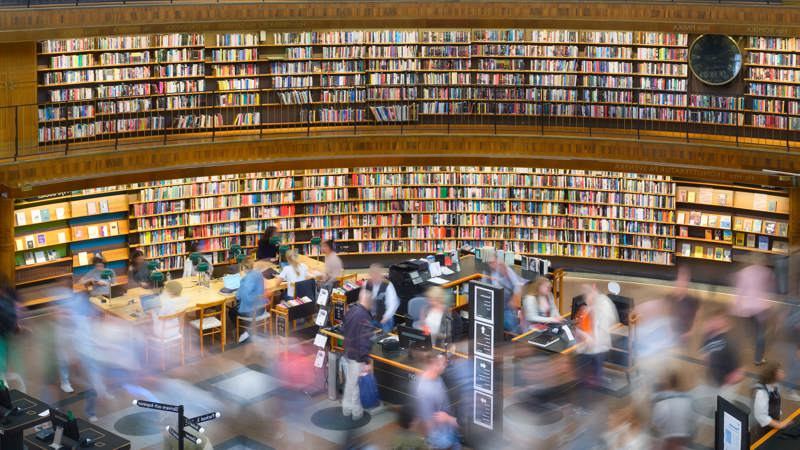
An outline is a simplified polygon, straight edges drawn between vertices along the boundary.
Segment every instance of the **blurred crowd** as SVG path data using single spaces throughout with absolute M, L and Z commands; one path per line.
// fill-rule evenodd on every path
M 786 427 L 787 402 L 800 402 L 800 308 L 785 294 L 789 282 L 760 260 L 730 275 L 731 291 L 714 295 L 692 289 L 692 273 L 682 266 L 664 295 L 641 296 L 641 288 L 631 311 L 621 311 L 611 298 L 625 294 L 624 282 L 600 286 L 591 283 L 580 286 L 581 303 L 569 312 L 555 303 L 552 282 L 546 278 L 524 281 L 512 269 L 489 255 L 486 259 L 491 282 L 504 290 L 504 323 L 509 339 L 496 348 L 504 364 L 505 395 L 505 432 L 503 440 L 472 440 L 472 361 L 440 350 L 444 347 L 466 353 L 468 341 L 454 336 L 449 294 L 437 287 L 429 290 L 418 318 L 419 328 L 430 334 L 436 347 L 422 353 L 413 385 L 414 402 L 364 408 L 361 378 L 374 373 L 371 351 L 374 333 L 392 331 L 397 299 L 393 288 L 387 289 L 379 266 L 373 266 L 357 303 L 349 308 L 343 325 L 344 351 L 336 380 L 326 379 L 325 371 L 312 367 L 318 349 L 308 342 L 264 336 L 253 331 L 240 341 L 248 346 L 247 361 L 269 367 L 282 386 L 272 409 L 238 418 L 245 425 L 268 427 L 277 439 L 302 446 L 304 430 L 290 424 L 325 391 L 326 383 L 335 383 L 342 394 L 341 414 L 358 422 L 368 410 L 396 415 L 391 435 L 345 433 L 341 445 L 344 449 L 377 449 L 542 448 L 631 450 L 682 449 L 703 438 L 703 423 L 713 429 L 713 410 L 717 394 L 749 411 L 753 440 L 773 430 Z M 144 364 L 145 335 L 131 332 L 130 325 L 98 311 L 88 297 L 105 291 L 111 281 L 100 276 L 103 268 L 98 261 L 97 273 L 80 280 L 89 288 L 75 293 L 70 278 L 50 294 L 66 300 L 47 310 L 51 326 L 28 330 L 26 315 L 9 280 L 0 278 L 0 375 L 5 383 L 24 392 L 28 373 L 34 369 L 49 382 L 48 401 L 76 392 L 76 376 L 86 396 L 84 416 L 92 421 L 134 398 L 170 403 L 185 402 L 200 410 L 220 410 L 227 414 L 240 415 L 239 407 L 178 378 L 172 378 Z M 574 332 L 574 351 L 567 354 L 549 354 L 510 343 L 511 337 L 534 329 L 568 324 Z M 167 281 L 162 292 L 162 308 L 154 313 L 151 334 L 165 340 L 181 333 L 179 322 L 157 320 L 181 310 L 181 284 Z M 636 365 L 628 372 L 608 369 L 609 354 L 621 330 L 627 333 Z M 258 308 L 243 297 L 233 314 L 254 314 Z M 22 357 L 30 340 L 36 340 L 48 353 Z M 137 283 L 150 281 L 141 261 L 134 261 Z M 299 274 L 304 269 L 292 262 L 285 271 Z M 340 261 L 330 269 L 341 275 Z M 207 439 L 198 448 L 213 448 Z M 336 256 L 330 247 L 323 253 Z

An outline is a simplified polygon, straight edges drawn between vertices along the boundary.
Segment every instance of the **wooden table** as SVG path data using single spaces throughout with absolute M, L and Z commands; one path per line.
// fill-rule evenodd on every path
M 95 442 L 92 448 L 106 450 L 127 450 L 131 449 L 131 443 L 127 440 L 80 418 L 76 418 L 81 439 L 88 438 Z M 33 436 L 29 436 L 24 439 L 25 446 L 30 450 L 51 450 L 49 446 L 52 443 L 52 439 L 46 442 L 40 440 Z
M 112 298 L 103 303 L 101 298 L 93 297 L 89 300 L 98 308 L 105 313 L 127 321 L 136 322 L 149 320 L 148 316 L 143 312 L 139 298 L 153 293 L 151 289 L 139 288 L 133 288 L 128 290 L 125 295 Z M 209 287 L 199 286 L 195 277 L 175 279 L 184 286 L 181 296 L 186 302 L 186 312 L 196 311 L 199 304 L 207 303 L 224 300 L 228 302 L 235 302 L 235 292 L 225 294 L 219 291 L 224 287 L 221 279 L 211 280 Z
M 48 405 L 32 397 L 17 390 L 11 390 L 10 394 L 12 405 L 21 409 L 21 414 L 14 416 L 10 416 L 5 424 L 0 423 L 0 449 L 7 450 L 23 450 L 23 431 L 50 420 L 48 416 L 42 417 L 39 414 L 49 409 Z

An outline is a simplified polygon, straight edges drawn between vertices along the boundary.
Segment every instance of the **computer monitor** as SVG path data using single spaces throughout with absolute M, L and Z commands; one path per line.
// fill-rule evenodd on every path
M 431 338 L 421 330 L 411 327 L 402 325 L 398 325 L 397 329 L 398 331 L 400 347 L 411 350 L 412 348 L 416 349 L 427 348 L 431 348 Z
M 153 310 L 160 309 L 161 306 L 160 297 L 158 294 L 153 294 L 149 295 L 145 295 L 140 297 L 140 302 L 142 309 L 144 313 L 148 313 Z
M 314 279 L 308 279 L 295 283 L 295 298 L 307 297 L 311 299 L 316 299 L 316 284 Z
M 80 441 L 80 435 L 77 423 L 75 419 L 70 419 L 68 415 L 54 408 L 50 408 L 49 412 L 53 430 L 55 430 L 59 427 L 63 429 L 63 436 L 77 442 Z

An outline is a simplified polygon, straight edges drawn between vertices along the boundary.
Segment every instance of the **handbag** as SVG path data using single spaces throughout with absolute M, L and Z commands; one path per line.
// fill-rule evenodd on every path
M 361 404 L 364 409 L 370 409 L 378 407 L 380 404 L 380 400 L 378 392 L 377 383 L 374 375 L 372 372 L 360 375 L 358 382 L 359 391 Z

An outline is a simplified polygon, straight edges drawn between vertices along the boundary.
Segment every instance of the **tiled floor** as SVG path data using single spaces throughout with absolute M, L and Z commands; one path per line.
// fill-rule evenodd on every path
M 385 407 L 373 412 L 367 424 L 351 433 L 317 425 L 311 416 L 339 406 L 339 402 L 328 400 L 326 392 L 309 394 L 289 389 L 282 384 L 276 358 L 276 349 L 285 344 L 271 340 L 257 340 L 245 346 L 230 345 L 223 354 L 217 350 L 200 360 L 194 344 L 185 366 L 172 368 L 164 374 L 153 372 L 137 381 L 138 387 L 115 385 L 111 391 L 113 398 L 103 399 L 99 405 L 99 425 L 121 434 L 132 441 L 134 449 L 161 449 L 166 424 L 175 425 L 175 418 L 170 415 L 145 411 L 131 405 L 131 399 L 145 395 L 154 401 L 185 404 L 189 415 L 199 415 L 211 411 L 221 411 L 221 418 L 204 424 L 215 449 L 274 449 L 278 450 L 323 449 L 339 449 L 345 440 L 368 442 L 385 449 L 396 429 L 394 409 Z M 555 448 L 584 449 L 594 435 L 591 430 L 606 430 L 607 412 L 636 401 L 637 391 L 627 388 L 624 377 L 614 376 L 615 388 L 599 395 L 600 414 L 585 416 L 571 394 L 537 406 L 531 410 L 522 407 L 527 398 L 515 388 L 507 387 L 505 406 L 506 440 L 495 440 L 490 448 L 551 449 Z M 77 392 L 68 396 L 57 389 L 54 362 L 54 342 L 50 332 L 54 316 L 47 310 L 41 310 L 23 322 L 31 331 L 22 338 L 20 345 L 23 352 L 22 365 L 14 370 L 23 373 L 30 394 L 83 415 L 88 384 L 80 366 L 74 366 L 72 380 Z M 659 361 L 663 366 L 680 367 L 694 376 L 692 386 L 700 427 L 697 448 L 708 448 L 711 443 L 712 418 L 708 405 L 713 405 L 717 390 L 705 384 L 703 362 L 697 351 L 701 339 L 696 331 L 689 343 L 662 356 Z M 641 301 L 660 297 L 670 291 L 669 283 L 651 283 L 634 279 L 620 281 L 623 294 Z M 565 285 L 565 299 L 578 293 L 582 282 L 606 282 L 593 275 L 570 274 Z M 746 404 L 756 369 L 748 362 L 749 379 L 725 396 Z M 707 304 L 731 302 L 732 297 L 719 289 L 694 291 Z M 744 361 L 752 361 L 752 346 L 744 326 L 737 325 L 735 330 Z M 779 333 L 773 332 L 769 337 L 768 359 L 782 360 L 775 341 Z M 791 413 L 798 405 L 785 400 L 784 413 Z M 776 303 L 776 311 L 785 311 L 786 305 Z M 705 312 L 701 311 L 697 321 L 701 321 Z

